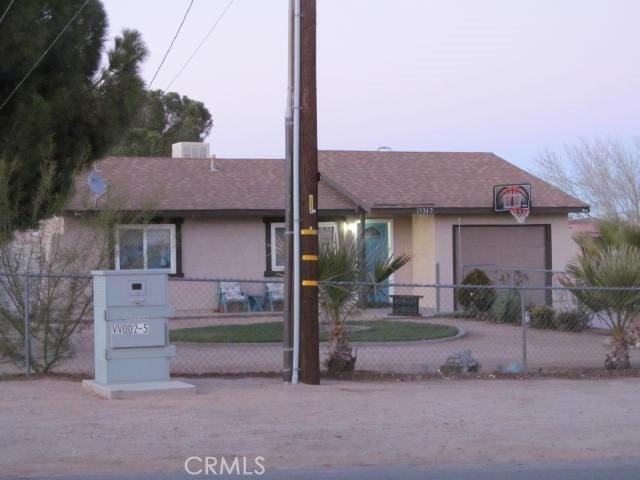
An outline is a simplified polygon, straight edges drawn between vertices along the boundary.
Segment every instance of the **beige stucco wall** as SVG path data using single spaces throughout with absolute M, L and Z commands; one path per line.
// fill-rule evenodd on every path
M 60 237 L 60 247 L 53 245 L 55 241 L 55 234 L 49 231 L 45 234 L 50 237 L 50 248 L 56 249 L 57 253 L 69 258 L 74 257 L 74 264 L 67 266 L 67 271 L 82 274 L 89 274 L 91 270 L 98 268 L 109 268 L 109 245 L 104 233 L 106 230 L 95 223 L 82 218 L 70 217 L 62 217 L 56 221 L 55 228 Z
M 182 259 L 184 277 L 263 279 L 266 266 L 265 257 L 265 225 L 261 218 L 254 218 L 185 219 L 182 228 Z M 180 311 L 211 309 L 217 308 L 217 282 L 183 282 L 179 281 L 170 281 L 170 302 Z M 96 244 L 95 232 L 90 231 L 82 220 L 67 216 L 64 220 L 64 237 L 68 246 L 84 245 L 88 246 Z M 265 284 L 243 284 L 243 289 L 250 293 L 264 294 Z M 95 265 L 97 258 L 91 258 L 80 273 L 88 273 Z
M 262 279 L 266 268 L 265 249 L 265 224 L 260 217 L 242 218 L 225 219 L 186 219 L 182 227 L 182 248 L 183 270 L 185 277 L 202 277 L 250 279 Z M 172 303 L 180 310 L 192 310 L 217 308 L 217 287 L 216 283 L 196 282 L 172 282 Z M 413 254 L 414 246 L 412 218 L 408 216 L 395 216 L 397 217 L 371 218 L 367 221 L 391 220 L 391 247 L 395 254 Z M 397 272 L 392 280 L 396 283 L 413 283 L 413 265 L 410 263 Z M 249 293 L 264 293 L 264 285 L 247 283 L 242 286 Z M 359 217 L 346 218 L 345 226 L 357 222 Z
M 411 217 L 407 216 L 397 216 L 393 218 L 393 254 L 398 255 L 407 254 L 414 255 L 413 238 L 412 232 L 413 228 L 412 224 Z M 395 273 L 392 279 L 393 283 L 412 283 L 415 261 L 412 261 Z M 402 293 L 402 289 L 397 289 L 394 293 Z
M 185 219 L 182 228 L 182 268 L 185 277 L 212 278 L 262 279 L 266 268 L 265 251 L 265 223 L 259 217 L 237 218 L 229 218 Z M 218 305 L 218 286 L 216 282 L 184 282 L 176 281 L 171 283 L 171 301 L 178 310 L 216 309 Z M 265 285 L 256 283 L 242 283 L 241 288 L 247 293 L 264 294 Z
M 229 218 L 185 219 L 182 228 L 182 264 L 185 277 L 190 277 L 263 279 L 266 267 L 265 248 L 265 225 L 261 217 Z M 435 284 L 436 263 L 440 264 L 440 282 L 447 285 L 453 283 L 453 226 L 459 222 L 463 225 L 513 225 L 514 221 L 509 215 L 468 215 L 459 217 L 452 215 L 407 215 L 382 218 L 368 218 L 369 221 L 382 220 L 392 220 L 392 249 L 395 254 L 409 253 L 413 257 L 412 262 L 396 273 L 392 280 L 396 283 Z M 567 263 L 576 253 L 576 245 L 572 238 L 566 215 L 533 215 L 528 219 L 527 224 L 551 224 L 552 256 L 552 270 L 564 271 Z M 217 309 L 217 284 L 210 282 L 177 282 L 171 282 L 171 302 L 180 310 Z M 414 293 L 424 295 L 422 306 L 435 307 L 435 289 L 398 289 L 393 293 Z M 66 217 L 64 234 L 77 240 L 81 235 L 82 228 L 76 219 Z M 264 293 L 264 285 L 255 283 L 242 285 L 248 293 Z M 450 308 L 445 297 L 453 298 L 443 292 L 440 303 L 443 309 Z M 349 217 L 345 224 L 356 222 L 358 217 Z
M 412 215 L 410 218 L 412 227 L 411 231 L 412 249 L 412 274 L 411 283 L 418 284 L 433 284 L 436 282 L 435 265 L 436 261 L 435 248 L 435 217 L 432 215 Z M 420 302 L 421 306 L 433 308 L 435 305 L 435 293 L 433 289 L 414 287 L 409 293 L 422 296 Z
M 432 215 L 412 215 L 411 219 L 412 225 L 412 233 L 413 261 L 412 282 L 422 284 L 431 284 L 435 282 L 435 263 L 436 259 L 435 252 L 435 217 Z
M 182 226 L 182 249 L 183 271 L 186 277 L 205 277 L 262 278 L 266 267 L 265 260 L 265 225 L 261 218 L 238 218 L 230 219 L 221 218 L 217 219 L 186 219 Z

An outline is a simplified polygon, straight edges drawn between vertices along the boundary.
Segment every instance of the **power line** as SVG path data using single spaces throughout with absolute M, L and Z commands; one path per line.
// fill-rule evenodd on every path
M 5 10 L 0 18 L 0 23 L 2 23 L 2 22 L 12 6 L 15 1 L 16 0 L 11 0 L 9 4 Z
M 55 38 L 47 48 L 40 56 L 29 70 L 20 81 L 9 95 L 0 106 L 0 112 L 18 90 L 46 55 L 59 39 L 66 31 L 76 18 L 81 12 L 89 2 L 91 0 L 86 0 Z
M 234 0 L 230 0 L 211 28 L 189 58 L 187 60 L 165 89 L 166 92 L 185 69 L 212 33 L 215 29 L 226 13 L 230 7 L 234 2 Z
M 179 34 L 192 7 L 194 0 L 191 0 L 186 10 L 177 30 L 169 46 L 155 72 L 147 88 L 150 89 L 164 63 L 174 44 Z

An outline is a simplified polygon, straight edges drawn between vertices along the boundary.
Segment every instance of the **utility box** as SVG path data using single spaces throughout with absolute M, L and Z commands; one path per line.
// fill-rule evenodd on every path
M 168 318 L 175 315 L 175 308 L 168 305 L 168 274 L 142 270 L 121 270 L 117 271 L 92 271 L 94 294 L 94 346 L 95 380 L 83 382 L 83 386 L 110 398 L 114 398 L 114 389 L 120 392 L 176 391 L 184 386 L 195 392 L 195 387 L 181 382 L 170 382 L 170 362 L 175 353 L 175 346 L 169 344 Z

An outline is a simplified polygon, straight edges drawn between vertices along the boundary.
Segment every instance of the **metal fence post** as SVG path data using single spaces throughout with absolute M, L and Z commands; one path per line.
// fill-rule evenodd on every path
M 525 307 L 526 300 L 525 296 L 527 291 L 523 289 L 519 289 L 520 291 L 521 322 L 522 334 L 522 357 L 523 371 L 527 373 L 527 326 L 528 322 L 527 313 Z
M 435 262 L 435 272 L 436 294 L 436 301 L 435 305 L 436 313 L 440 313 L 440 266 L 439 262 Z
M 31 353 L 30 324 L 30 301 L 29 296 L 30 282 L 30 278 L 27 273 L 24 278 L 24 289 L 23 293 L 24 297 L 23 302 L 24 300 L 24 318 L 25 360 L 25 370 L 26 376 L 30 376 L 30 357 Z

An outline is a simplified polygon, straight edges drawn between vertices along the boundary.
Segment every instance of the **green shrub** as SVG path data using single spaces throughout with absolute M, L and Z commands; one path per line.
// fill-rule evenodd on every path
M 499 292 L 492 306 L 491 311 L 494 321 L 501 323 L 519 324 L 521 321 L 520 296 L 518 292 L 511 290 Z
M 573 332 L 578 332 L 584 330 L 589 326 L 590 320 L 589 316 L 582 310 L 577 310 L 562 312 L 558 313 L 555 320 L 557 329 L 562 331 Z
M 557 327 L 555 321 L 555 310 L 551 307 L 546 305 L 542 305 L 531 308 L 530 313 L 530 317 L 529 326 L 533 328 L 542 329 L 556 329 Z
M 481 316 L 490 310 L 496 298 L 496 291 L 492 288 L 459 288 L 456 292 L 456 301 L 463 307 L 465 311 L 471 313 L 476 316 Z M 492 284 L 486 273 L 478 269 L 474 269 L 466 275 L 462 282 L 463 285 L 468 285 L 489 286 Z

